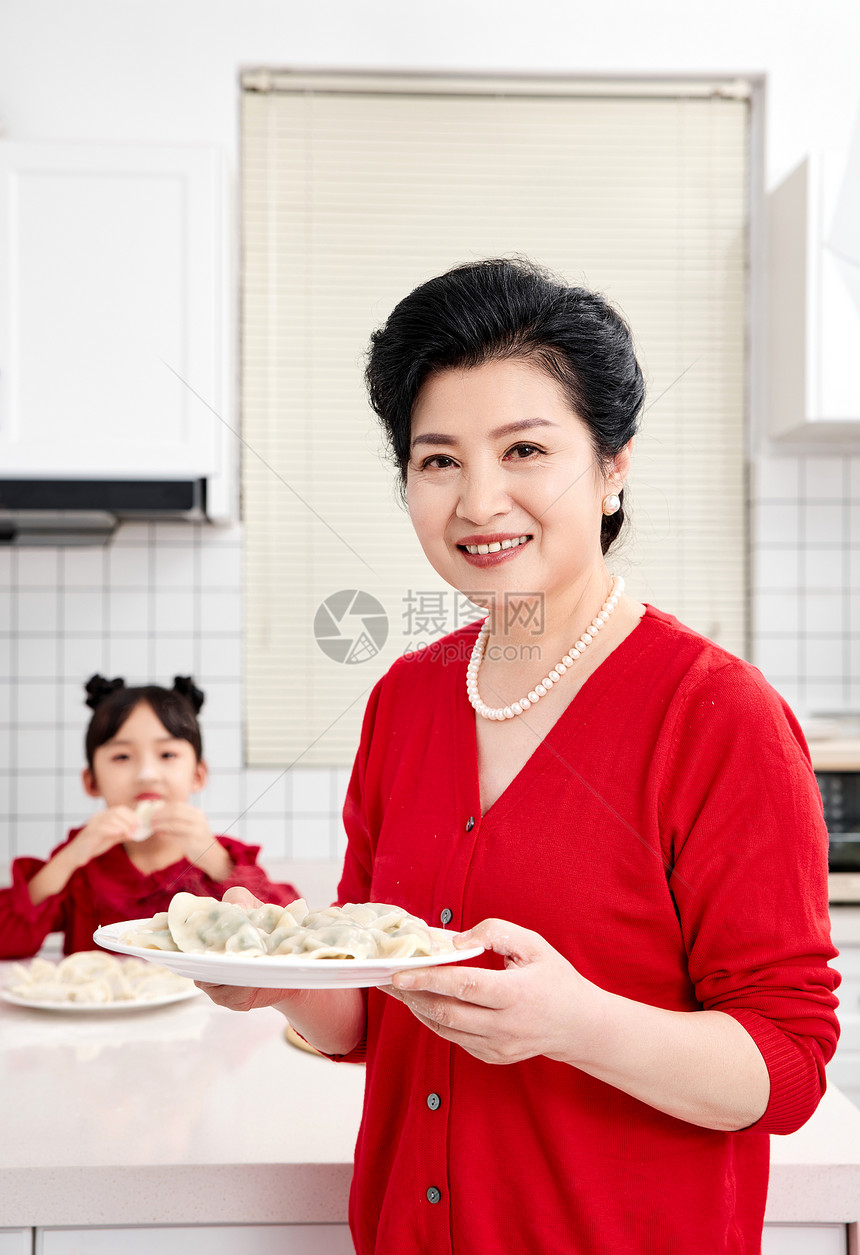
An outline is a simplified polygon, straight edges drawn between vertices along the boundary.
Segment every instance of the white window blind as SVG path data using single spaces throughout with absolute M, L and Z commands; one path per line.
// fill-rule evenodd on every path
M 627 576 L 631 594 L 665 609 L 739 654 L 747 640 L 747 539 L 745 475 L 745 309 L 748 100 L 730 96 L 657 93 L 578 94 L 547 85 L 531 93 L 524 84 L 352 85 L 265 75 L 249 76 L 243 96 L 243 492 L 246 586 L 246 753 L 249 764 L 348 764 L 354 755 L 367 692 L 395 657 L 475 617 L 429 567 L 397 498 L 396 476 L 364 394 L 361 371 L 369 334 L 411 288 L 455 264 L 489 256 L 524 254 L 575 282 L 599 289 L 620 307 L 634 330 L 649 391 L 626 497 L 626 540 L 608 565 Z M 341 631 L 344 662 L 327 655 L 317 641 L 325 599 L 352 590 L 380 602 L 385 619 L 349 595 L 333 602 L 329 633 Z M 377 629 L 387 620 L 389 635 L 379 651 Z

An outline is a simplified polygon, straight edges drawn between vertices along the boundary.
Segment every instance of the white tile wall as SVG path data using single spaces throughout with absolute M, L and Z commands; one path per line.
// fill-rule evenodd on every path
M 344 847 L 340 814 L 349 774 L 343 771 L 301 768 L 296 786 L 294 769 L 245 769 L 242 746 L 241 531 L 200 525 L 140 523 L 122 526 L 109 547 L 0 550 L 0 866 L 21 852 L 44 857 L 70 827 L 82 823 L 101 803 L 86 796 L 80 782 L 84 732 L 89 715 L 82 686 L 93 672 L 124 676 L 129 683 L 155 682 L 170 685 L 175 674 L 192 674 L 207 696 L 201 719 L 211 778 L 198 800 L 215 828 L 262 846 L 262 861 L 336 858 Z
M 753 476 L 753 660 L 801 715 L 857 709 L 860 698 L 860 581 L 860 456 L 788 455 L 760 459 Z
M 132 681 L 170 683 L 174 674 L 193 674 L 208 696 L 201 719 L 212 779 L 199 799 L 214 825 L 263 847 L 263 860 L 338 858 L 345 842 L 340 815 L 349 775 L 347 769 L 245 768 L 242 759 L 241 532 L 201 524 L 125 524 L 109 547 L 0 550 L 0 866 L 19 853 L 46 854 L 71 825 L 82 822 L 100 804 L 85 796 L 80 783 L 86 711 L 82 683 L 96 670 Z M 752 474 L 752 659 L 800 714 L 860 708 L 860 455 L 803 457 L 791 454 L 759 459 Z

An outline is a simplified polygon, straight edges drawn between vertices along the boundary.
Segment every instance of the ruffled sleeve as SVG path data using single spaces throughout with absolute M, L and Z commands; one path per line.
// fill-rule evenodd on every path
M 248 845 L 232 837 L 224 835 L 217 837 L 218 842 L 226 849 L 234 864 L 231 875 L 224 881 L 213 881 L 204 876 L 200 878 L 207 883 L 203 890 L 207 895 L 221 898 L 226 890 L 232 887 L 242 887 L 247 889 L 263 902 L 287 905 L 301 896 L 299 890 L 291 884 L 271 881 L 264 870 L 257 862 L 261 847 Z

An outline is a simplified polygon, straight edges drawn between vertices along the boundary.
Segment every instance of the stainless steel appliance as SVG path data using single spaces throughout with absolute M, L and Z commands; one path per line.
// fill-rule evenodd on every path
M 843 716 L 828 722 L 825 729 L 818 720 L 806 728 L 812 761 L 822 798 L 825 818 L 830 838 L 829 857 L 830 901 L 837 903 L 860 903 L 860 733 L 857 716 Z

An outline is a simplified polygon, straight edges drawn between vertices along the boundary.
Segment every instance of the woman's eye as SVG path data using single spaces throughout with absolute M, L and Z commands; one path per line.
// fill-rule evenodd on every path
M 534 445 L 523 443 L 515 446 L 509 451 L 506 457 L 516 454 L 515 460 L 521 460 L 532 457 L 533 455 L 543 453 L 542 449 Z
M 424 460 L 421 467 L 422 470 L 432 467 L 439 469 L 446 469 L 453 464 L 453 459 L 445 455 L 435 455 Z

